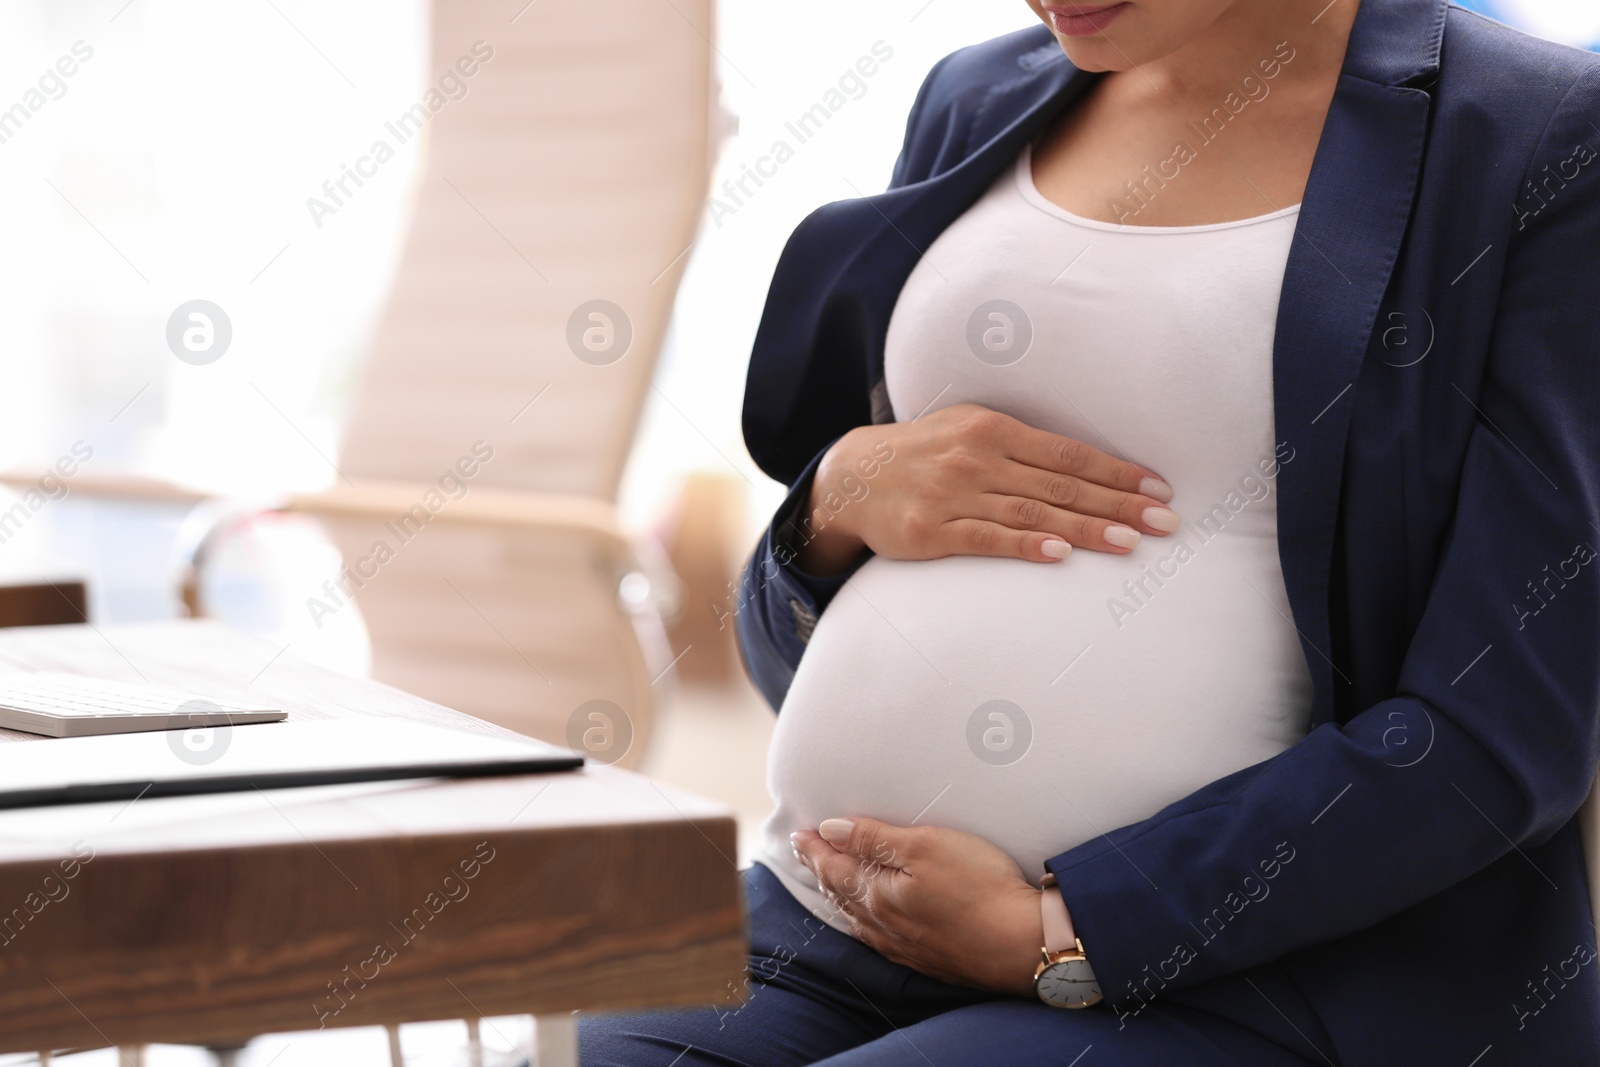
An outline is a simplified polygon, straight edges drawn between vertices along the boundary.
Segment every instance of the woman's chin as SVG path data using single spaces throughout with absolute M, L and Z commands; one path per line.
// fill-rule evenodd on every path
M 1130 59 L 1126 51 L 1102 36 L 1089 38 L 1069 36 L 1057 33 L 1055 38 L 1073 66 L 1084 71 L 1096 73 L 1110 73 L 1123 72 L 1135 69 L 1137 62 Z

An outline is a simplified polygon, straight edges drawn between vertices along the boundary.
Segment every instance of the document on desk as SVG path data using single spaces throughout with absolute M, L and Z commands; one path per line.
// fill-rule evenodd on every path
M 43 740 L 0 745 L 0 808 L 8 808 L 407 779 L 501 776 L 576 769 L 584 764 L 582 754 L 533 740 L 467 732 L 408 720 L 372 717 L 243 725 Z

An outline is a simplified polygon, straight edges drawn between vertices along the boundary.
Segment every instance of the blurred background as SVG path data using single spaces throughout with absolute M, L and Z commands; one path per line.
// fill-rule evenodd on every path
M 790 230 L 817 205 L 885 187 L 911 101 L 930 65 L 955 48 L 1035 23 L 1022 0 L 814 0 L 802 9 L 751 0 L 257 0 L 8 0 L 0 12 L 0 195 L 8 208 L 0 271 L 0 624 L 88 620 L 98 627 L 204 614 L 260 636 L 263 669 L 282 654 L 377 678 L 458 708 L 723 799 L 739 811 L 744 855 L 769 807 L 763 776 L 772 715 L 743 678 L 733 643 L 731 581 L 783 492 L 749 461 L 738 426 L 745 367 L 770 274 Z M 1463 5 L 1545 37 L 1600 50 L 1600 6 L 1592 0 L 1469 0 Z
M 767 813 L 763 755 L 773 719 L 738 667 L 728 586 L 782 493 L 745 455 L 738 424 L 745 366 L 772 268 L 791 229 L 819 203 L 883 189 L 899 148 L 906 112 L 929 66 L 954 48 L 1031 24 L 1025 4 L 822 2 L 796 13 L 764 3 L 399 0 L 103 3 L 15 0 L 0 9 L 0 191 L 12 210 L 0 262 L 6 329 L 0 373 L 0 460 L 11 498 L 0 500 L 0 581 L 22 588 L 83 582 L 88 618 L 99 627 L 200 612 L 262 636 L 264 649 L 375 677 L 516 728 L 566 743 L 573 714 L 593 752 L 734 803 L 747 837 Z M 477 446 L 493 453 L 406 542 L 386 531 Z M 90 455 L 38 496 L 38 481 L 76 448 Z M 69 598 L 45 592 L 46 604 L 70 616 Z M 365 563 L 382 540 L 394 559 Z

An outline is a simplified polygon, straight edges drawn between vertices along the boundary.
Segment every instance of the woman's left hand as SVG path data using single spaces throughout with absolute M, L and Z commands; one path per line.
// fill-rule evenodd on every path
M 855 936 L 890 960 L 951 984 L 1030 997 L 1043 939 L 1039 890 L 1030 885 L 1009 855 L 985 839 L 966 832 L 934 827 L 898 827 L 869 818 L 824 820 L 818 832 L 800 831 L 791 840 L 802 863 L 814 873 L 824 894 L 848 919 Z

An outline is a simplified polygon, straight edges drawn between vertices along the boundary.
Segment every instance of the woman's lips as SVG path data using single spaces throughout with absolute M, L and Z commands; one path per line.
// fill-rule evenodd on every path
M 1087 36 L 1099 33 L 1119 16 L 1131 4 L 1124 2 L 1108 5 L 1067 4 L 1047 5 L 1045 11 L 1055 32 L 1069 36 Z

